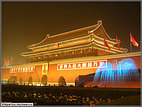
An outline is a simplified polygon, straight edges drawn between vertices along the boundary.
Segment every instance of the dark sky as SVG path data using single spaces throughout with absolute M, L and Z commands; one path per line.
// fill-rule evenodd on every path
M 120 46 L 129 50 L 130 50 L 129 46 L 130 42 L 129 33 L 131 32 L 134 37 L 139 44 L 140 44 L 140 2 L 113 2 L 115 3 L 109 2 L 78 2 L 72 3 L 74 2 L 67 2 L 69 3 L 62 2 L 56 3 L 58 2 L 41 2 L 43 3 L 37 2 L 24 2 L 2 2 L 2 58 L 2 64 L 4 63 L 3 59 L 6 58 L 5 59 L 9 58 L 9 60 L 11 56 L 16 57 L 19 63 L 23 63 L 26 59 L 19 54 L 23 52 L 31 51 L 27 49 L 27 45 L 29 45 L 34 44 L 39 42 L 45 38 L 47 34 L 53 35 L 81 28 L 96 24 L 98 19 L 103 21 L 103 25 L 106 31 L 110 36 L 113 39 L 115 39 L 117 34 L 119 41 L 120 39 L 121 43 Z M 140 47 L 138 48 L 133 46 L 133 51 L 140 51 Z

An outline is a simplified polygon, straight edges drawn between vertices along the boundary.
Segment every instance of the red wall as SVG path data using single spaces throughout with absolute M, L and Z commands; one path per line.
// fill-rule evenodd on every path
M 80 75 L 85 75 L 95 73 L 97 68 L 85 69 L 80 69 L 66 70 L 57 70 L 57 64 L 52 64 L 50 65 L 49 66 L 49 70 L 47 75 L 49 83 L 50 82 L 58 82 L 59 77 L 62 76 L 65 78 L 66 82 L 75 82 L 76 77 L 78 77 Z M 127 57 L 133 59 L 135 62 L 138 69 L 142 68 L 141 67 L 140 56 L 137 56 L 133 57 Z M 108 59 L 107 61 L 111 63 L 112 63 L 112 61 L 116 59 L 117 61 L 121 61 L 124 57 L 122 58 L 118 58 Z M 125 58 L 127 58 L 126 56 Z
M 57 70 L 57 64 L 49 64 L 49 66 L 47 74 L 47 81 L 50 82 L 58 82 L 59 77 L 62 76 L 64 77 L 67 83 L 74 83 L 77 76 L 78 77 L 80 75 L 85 75 L 95 73 L 97 68 L 85 69 L 81 69 L 65 70 Z M 33 82 L 41 82 L 42 76 L 43 76 L 42 71 L 42 65 L 36 66 L 35 64 L 35 70 L 34 72 L 18 73 L 10 73 L 10 68 L 2 68 L 1 78 L 4 79 L 9 79 L 11 75 L 12 76 L 17 76 L 17 80 L 18 82 L 21 77 L 24 79 L 22 80 L 28 82 L 29 77 L 32 77 L 33 78 Z M 134 60 L 138 69 L 142 69 L 141 68 L 140 56 L 135 56 L 133 57 L 125 57 L 126 58 L 130 58 Z M 117 61 L 119 61 L 123 59 L 124 57 L 121 58 L 119 58 L 107 59 L 109 60 L 107 61 L 112 63 L 113 60 L 117 59 Z

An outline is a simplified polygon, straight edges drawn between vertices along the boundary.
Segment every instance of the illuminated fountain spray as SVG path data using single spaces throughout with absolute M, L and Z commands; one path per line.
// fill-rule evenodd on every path
M 119 80 L 124 81 L 138 81 L 140 78 L 139 72 L 136 66 L 134 61 L 130 58 L 126 58 L 128 59 L 122 59 L 118 64 L 116 68 L 117 70 L 118 80 L 121 81 Z
M 101 66 L 99 67 L 98 68 L 95 74 L 93 82 L 96 83 L 100 83 L 98 84 L 96 85 L 99 86 L 103 84 L 103 85 L 107 87 L 109 85 L 113 86 L 114 88 L 116 85 L 121 87 L 124 85 L 121 83 L 124 83 L 132 81 L 140 81 L 140 76 L 137 68 L 134 61 L 130 58 L 125 58 L 127 59 L 122 59 L 121 61 L 117 62 L 117 60 L 113 60 L 112 63 L 107 62 L 109 63 L 107 63 L 107 67 L 103 68 Z

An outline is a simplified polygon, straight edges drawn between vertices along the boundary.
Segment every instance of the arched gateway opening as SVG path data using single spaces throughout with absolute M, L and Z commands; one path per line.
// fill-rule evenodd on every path
M 22 84 L 23 82 L 22 76 L 19 80 L 19 83 Z
M 12 83 L 16 83 L 17 79 L 17 77 L 15 76 L 11 76 L 8 80 L 8 82 Z
M 84 82 L 82 81 L 80 81 L 79 77 L 80 76 L 76 77 L 75 82 L 75 86 L 78 87 L 84 87 Z
M 43 75 L 41 82 L 42 85 L 46 86 L 47 84 L 47 76 L 45 75 Z
M 60 76 L 58 81 L 58 85 L 61 86 L 66 86 L 66 82 L 63 76 Z
M 75 86 L 77 86 L 79 82 L 79 77 L 76 77 L 75 82 Z
M 28 84 L 32 84 L 32 77 L 29 77 Z

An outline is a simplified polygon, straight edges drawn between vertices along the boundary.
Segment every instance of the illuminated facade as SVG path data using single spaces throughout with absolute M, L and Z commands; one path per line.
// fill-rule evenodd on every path
M 30 62 L 45 61 L 50 61 L 58 59 L 72 58 L 88 56 L 106 55 L 111 54 L 125 53 L 128 50 L 121 48 L 120 49 L 114 46 L 118 43 L 116 43 L 116 40 L 110 38 L 103 27 L 102 22 L 103 21 L 97 21 L 99 22 L 95 25 L 76 30 L 55 35 L 51 36 L 47 35 L 45 39 L 40 42 L 39 43 L 28 46 L 28 50 L 29 49 L 33 50 L 30 52 L 26 52 L 22 53 L 22 56 L 24 56 L 31 60 L 30 61 Z M 108 49 L 104 44 L 104 40 L 105 38 L 110 48 L 110 52 Z
M 14 66 L 10 66 L 6 68 L 2 68 L 2 80 L 5 81 L 16 81 L 22 83 L 36 85 L 34 84 L 53 85 L 58 85 L 59 78 L 62 76 L 65 79 L 66 85 L 75 85 L 76 78 L 80 75 L 86 75 L 90 74 L 95 73 L 99 67 L 105 68 L 107 67 L 107 63 L 111 62 L 115 59 L 119 60 L 123 58 L 131 57 L 136 63 L 137 69 L 140 69 L 140 52 L 132 53 L 126 53 L 127 49 L 120 48 L 116 47 L 117 43 L 115 39 L 111 39 L 107 33 L 106 32 L 102 24 L 102 21 L 99 20 L 97 24 L 95 25 L 79 29 L 63 33 L 51 36 L 47 35 L 45 39 L 40 42 L 39 43 L 28 46 L 28 49 L 32 50 L 29 52 L 25 52 L 21 53 L 21 55 L 27 58 L 29 62 L 26 64 Z M 104 44 L 104 39 L 105 39 L 110 48 L 110 51 Z

